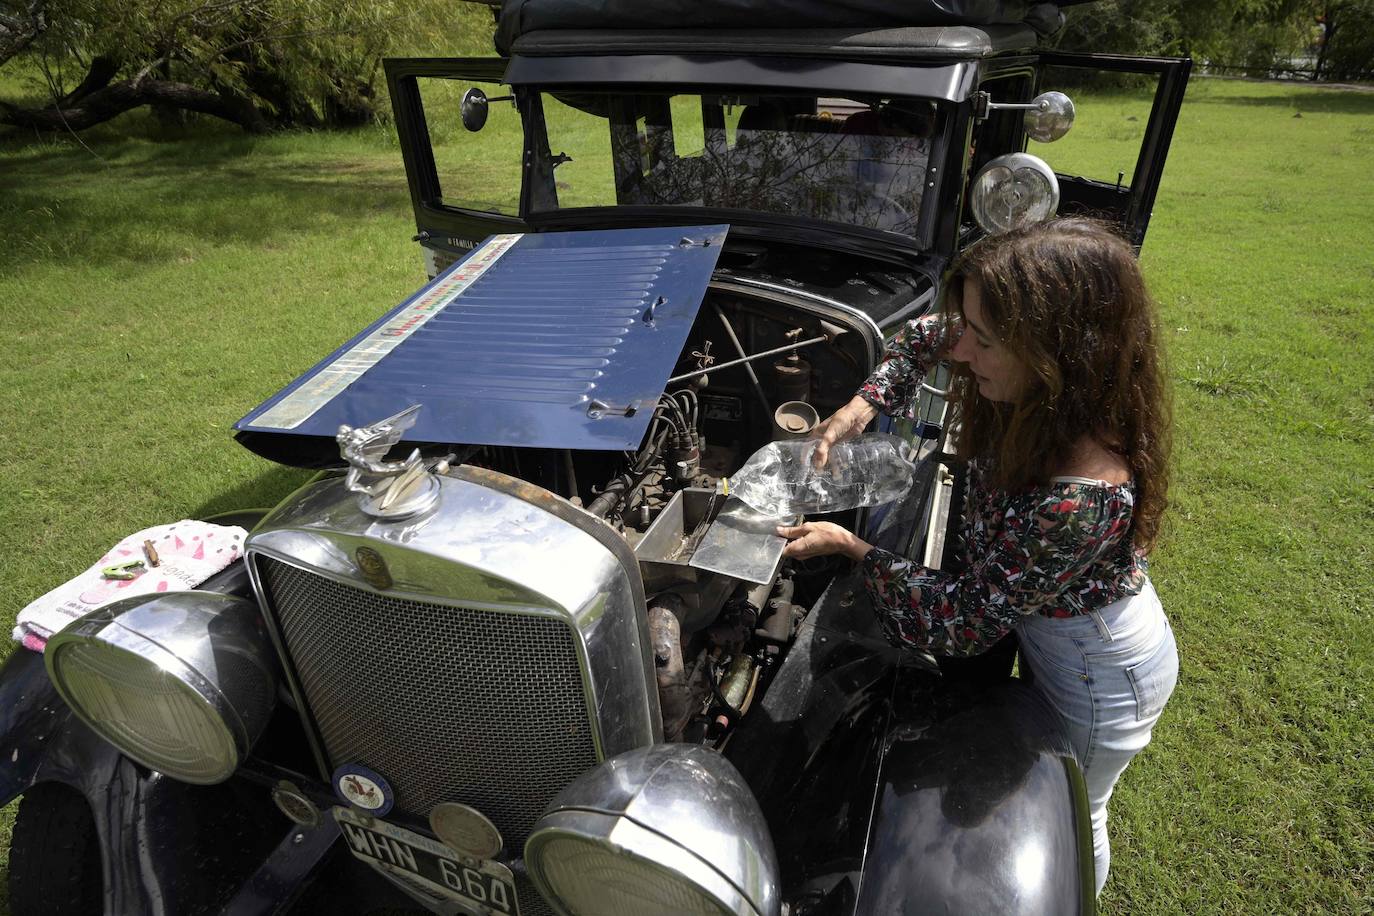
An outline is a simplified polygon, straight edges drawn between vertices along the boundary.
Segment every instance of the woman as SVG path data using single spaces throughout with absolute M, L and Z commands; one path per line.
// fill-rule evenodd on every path
M 828 419 L 818 431 L 817 464 L 824 464 L 830 445 L 860 434 L 880 410 L 892 416 L 915 416 L 921 376 L 942 357 L 955 361 L 951 400 L 960 429 L 959 453 L 970 462 L 961 573 L 935 571 L 871 545 L 834 523 L 814 522 L 778 530 L 790 540 L 784 555 L 801 558 L 840 552 L 861 563 L 875 609 L 893 642 L 954 656 L 976 655 L 1014 631 L 1020 644 L 1022 672 L 1064 718 L 1084 773 L 1091 811 L 1098 892 L 1110 867 L 1105 809 L 1115 784 L 1132 757 L 1144 747 L 1178 676 L 1174 637 L 1147 575 L 1146 556 L 1156 541 L 1166 500 L 1169 421 L 1151 304 L 1132 248 L 1100 223 L 1060 218 L 980 242 L 954 265 L 942 314 L 913 321 L 895 338 L 883 362 L 851 401 Z

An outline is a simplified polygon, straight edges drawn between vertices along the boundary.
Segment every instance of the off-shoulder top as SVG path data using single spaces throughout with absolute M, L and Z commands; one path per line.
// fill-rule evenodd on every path
M 962 522 L 960 573 L 934 570 L 880 548 L 871 549 L 862 560 L 866 586 L 885 631 L 893 642 L 948 655 L 973 655 L 985 650 L 1014 627 L 1022 615 L 1036 613 L 1054 618 L 1082 615 L 1139 592 L 1147 580 L 1146 560 L 1132 545 L 1133 485 L 1059 476 L 1044 485 L 1013 492 L 991 486 L 984 461 L 976 459 L 969 464 L 969 484 Z M 920 381 L 925 371 L 947 348 L 945 324 L 928 316 L 908 323 L 890 345 L 884 360 L 860 389 L 861 395 L 890 416 L 915 418 Z

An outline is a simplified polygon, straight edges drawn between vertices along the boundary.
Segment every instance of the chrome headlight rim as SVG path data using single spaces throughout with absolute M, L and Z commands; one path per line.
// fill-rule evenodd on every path
M 50 638 L 44 652 L 45 668 L 55 689 L 76 717 L 131 760 L 188 784 L 209 785 L 223 782 L 236 771 L 267 724 L 276 702 L 276 671 L 269 644 L 253 622 L 257 615 L 257 605 L 238 597 L 211 592 L 180 591 L 137 596 L 110 603 L 73 622 Z M 165 675 L 164 685 L 193 705 L 199 726 L 210 728 L 213 740 L 194 749 L 216 765 L 191 771 L 139 744 L 137 721 L 121 720 L 122 730 L 89 710 L 84 696 L 73 687 L 63 669 L 72 651 L 92 647 L 121 655 L 119 662 Z M 248 666 L 217 678 L 218 662 L 227 656 Z M 245 673 L 256 683 L 244 683 Z M 85 676 L 99 676 L 88 669 Z
M 652 867 L 655 874 L 664 874 L 706 906 L 706 912 L 739 916 L 775 916 L 781 904 L 779 866 L 768 824 L 751 788 L 733 765 L 716 751 L 693 744 L 662 743 L 626 751 L 581 774 L 554 799 L 535 826 L 523 849 L 526 867 L 540 892 L 563 913 L 574 913 L 549 880 L 544 860 L 548 844 L 565 832 L 596 846 L 619 864 L 618 857 Z M 618 901 L 629 907 L 623 912 L 637 912 L 638 894 L 626 894 Z M 561 877 L 573 898 L 583 876 Z M 603 896 L 588 912 L 604 913 Z
M 1056 214 L 1060 200 L 1059 182 L 1053 170 L 1043 159 L 1027 153 L 1017 152 L 1001 155 L 987 162 L 974 178 L 970 186 L 971 208 L 978 225 L 989 235 L 999 234 L 1026 224 L 1050 218 Z M 994 220 L 988 209 L 988 198 L 998 186 L 998 182 L 1018 180 L 1018 173 L 1028 172 L 1043 183 L 1045 195 L 1005 221 Z M 1044 212 L 1037 216 L 1033 214 L 1038 205 L 1043 205 Z
M 716 868 L 696 854 L 642 824 L 621 815 L 589 810 L 565 810 L 546 814 L 526 841 L 524 855 L 527 872 L 542 896 L 563 916 L 583 916 L 579 912 L 567 908 L 558 890 L 549 880 L 543 858 L 549 844 L 562 840 L 601 845 L 605 851 L 624 858 L 636 867 L 657 873 L 667 880 L 686 887 L 715 905 L 719 913 L 737 916 L 762 916 L 745 894 Z

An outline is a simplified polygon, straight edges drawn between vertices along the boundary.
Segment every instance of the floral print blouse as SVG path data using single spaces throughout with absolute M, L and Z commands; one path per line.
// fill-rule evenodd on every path
M 1014 627 L 1022 615 L 1036 613 L 1055 618 L 1085 614 L 1140 591 L 1146 580 L 1145 558 L 1133 549 L 1130 531 L 1134 500 L 1134 487 L 1076 478 L 1054 478 L 1048 485 L 1011 493 L 991 486 L 985 466 L 977 459 L 970 463 L 968 492 L 963 521 L 963 572 L 954 573 L 931 569 L 877 547 L 863 558 L 864 581 L 883 627 L 894 644 L 928 649 L 938 654 L 965 656 L 983 652 Z M 884 361 L 860 389 L 860 394 L 888 415 L 914 418 L 921 377 L 946 348 L 945 325 L 931 316 L 910 322 L 891 343 Z

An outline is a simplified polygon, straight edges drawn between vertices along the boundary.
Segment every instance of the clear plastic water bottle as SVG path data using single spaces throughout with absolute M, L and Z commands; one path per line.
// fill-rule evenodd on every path
M 907 441 L 888 434 L 871 433 L 831 446 L 826 466 L 817 470 L 812 461 L 819 439 L 776 441 L 758 450 L 735 474 L 723 481 L 722 490 L 730 495 L 736 495 L 756 511 L 773 517 L 832 512 L 890 502 L 906 494 L 912 485 L 916 461 L 915 449 Z

